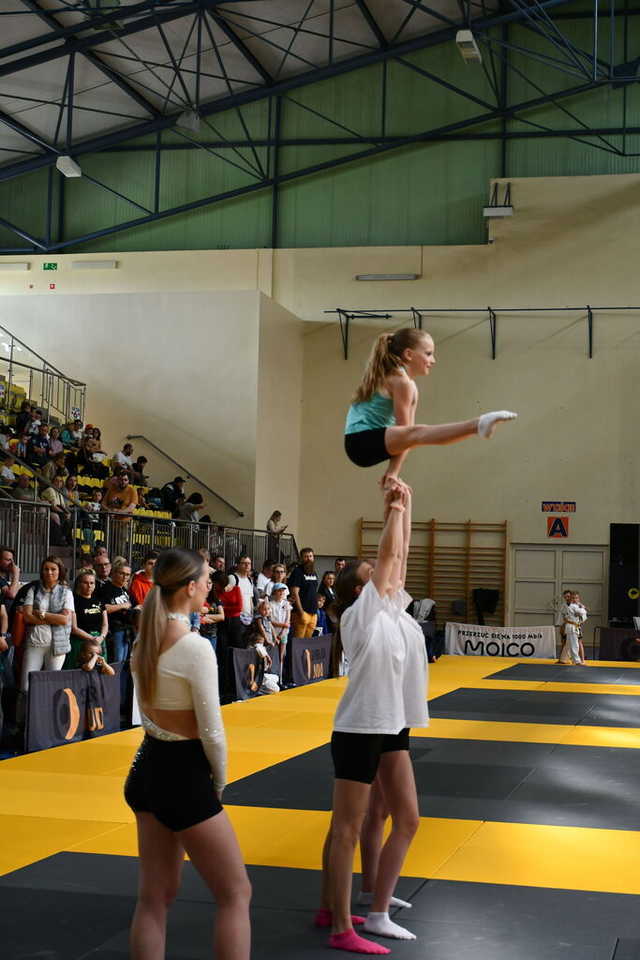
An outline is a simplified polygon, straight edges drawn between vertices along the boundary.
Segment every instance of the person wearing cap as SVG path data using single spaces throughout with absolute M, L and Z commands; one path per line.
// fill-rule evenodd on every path
M 286 598 L 287 588 L 284 583 L 274 583 L 271 589 L 269 604 L 272 629 L 274 641 L 278 646 L 280 665 L 280 680 L 282 680 L 283 672 L 283 665 L 285 657 L 291 618 L 291 605 Z
M 174 516 L 177 511 L 178 502 L 184 499 L 184 489 L 185 479 L 180 476 L 176 476 L 173 481 L 168 483 L 163 486 L 161 492 L 163 508 Z

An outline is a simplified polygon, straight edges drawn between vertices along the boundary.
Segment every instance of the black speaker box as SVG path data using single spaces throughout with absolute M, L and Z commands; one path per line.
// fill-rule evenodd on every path
M 633 626 L 633 617 L 640 615 L 640 524 L 610 524 L 609 598 L 609 621 L 611 626 Z
M 640 662 L 640 633 L 632 629 L 612 628 L 602 628 L 600 632 L 599 659 L 603 661 L 615 661 Z

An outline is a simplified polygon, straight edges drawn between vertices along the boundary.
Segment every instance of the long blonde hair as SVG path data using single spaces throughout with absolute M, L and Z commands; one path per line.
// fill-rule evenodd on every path
M 353 403 L 367 402 L 382 387 L 387 377 L 401 368 L 403 364 L 402 356 L 405 350 L 415 348 L 422 340 L 431 337 L 426 331 L 411 327 L 401 329 L 393 333 L 384 333 L 379 335 L 374 342 L 362 379 L 353 397 Z
M 139 632 L 134 647 L 133 665 L 136 677 L 136 687 L 141 704 L 151 704 L 155 693 L 157 674 L 157 667 L 163 635 L 166 627 L 168 612 L 166 600 L 181 588 L 191 582 L 199 579 L 202 574 L 204 563 L 203 557 L 191 550 L 178 548 L 164 551 L 160 554 L 153 571 L 154 587 L 148 592 L 143 605 Z

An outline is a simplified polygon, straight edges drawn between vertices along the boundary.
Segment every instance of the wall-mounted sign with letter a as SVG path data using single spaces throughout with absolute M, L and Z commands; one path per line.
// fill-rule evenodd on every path
M 547 536 L 550 538 L 567 538 L 569 534 L 569 516 L 563 516 L 553 517 L 547 516 Z

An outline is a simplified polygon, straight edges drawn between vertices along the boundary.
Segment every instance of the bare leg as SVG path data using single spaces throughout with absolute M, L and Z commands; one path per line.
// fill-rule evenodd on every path
M 367 811 L 360 834 L 360 845 L 362 865 L 362 891 L 372 892 L 375 888 L 381 850 L 383 841 L 384 825 L 388 815 L 383 791 L 377 776 L 372 787 Z
M 333 817 L 332 819 L 323 845 L 322 858 L 322 871 L 321 886 L 320 909 L 332 911 L 331 889 L 329 869 L 329 855 L 331 846 Z
M 333 933 L 343 933 L 353 929 L 351 918 L 351 900 L 353 861 L 362 825 L 366 812 L 371 788 L 369 784 L 348 780 L 336 779 L 334 783 L 333 804 L 333 814 L 328 852 L 328 875 L 329 899 L 333 915 Z
M 166 926 L 168 909 L 177 894 L 184 857 L 184 850 L 176 834 L 165 827 L 150 813 L 136 813 L 139 854 L 139 874 L 138 897 L 130 931 L 130 960 L 164 960 L 165 954 Z
M 215 960 L 249 960 L 251 941 L 249 910 L 251 895 L 251 887 L 236 836 L 227 815 L 224 811 L 182 832 L 180 838 L 191 860 L 212 893 L 217 906 L 214 945 Z
M 585 662 L 585 656 L 584 645 L 582 640 L 580 637 L 579 642 L 579 653 L 583 666 Z
M 373 913 L 383 913 L 388 911 L 389 902 L 394 890 L 407 852 L 419 825 L 419 815 L 414 775 L 408 751 L 400 750 L 382 754 L 379 769 L 379 775 L 392 820 L 392 830 L 381 852 L 372 907 Z

